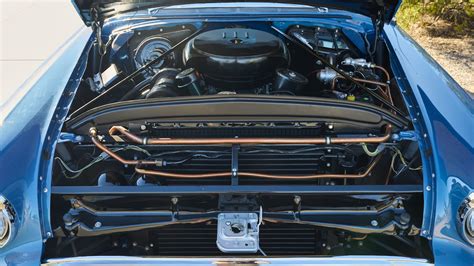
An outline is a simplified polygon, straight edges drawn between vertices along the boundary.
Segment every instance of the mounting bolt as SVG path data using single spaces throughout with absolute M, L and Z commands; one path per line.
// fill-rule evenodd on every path
M 330 153 L 333 151 L 331 149 L 327 149 L 327 152 Z
M 150 247 L 154 247 L 154 244 L 152 243 L 149 244 Z
M 428 135 L 425 133 L 423 135 L 424 138 L 427 138 Z
M 137 245 L 137 242 L 133 242 L 132 245 L 134 247 L 138 246 Z
M 327 168 L 328 167 L 331 167 L 331 163 L 327 162 L 329 163 L 326 163 Z
M 114 241 L 113 244 L 114 247 L 117 247 L 118 246 L 118 242 Z
M 149 251 L 150 248 L 147 246 L 145 246 L 145 251 Z
M 178 198 L 176 197 L 172 197 L 171 199 L 171 203 L 174 205 L 176 205 L 178 202 Z
M 146 125 L 141 125 L 140 128 L 142 130 L 146 130 L 147 129 Z
M 294 203 L 298 205 L 301 203 L 301 197 L 297 195 L 294 197 Z
M 322 243 L 321 245 L 322 247 L 326 247 L 326 243 Z
M 47 190 L 49 189 L 45 188 L 43 190 L 44 193 L 47 193 L 49 191 Z
M 52 233 L 51 232 L 47 232 L 46 235 L 48 238 L 52 237 Z
M 327 126 L 329 130 L 333 130 L 334 129 L 334 125 L 332 124 L 328 124 Z
M 371 223 L 372 226 L 377 227 L 378 226 L 378 222 L 376 220 L 372 220 Z
M 420 233 L 423 235 L 428 235 L 428 231 L 426 230 L 424 230 Z
M 102 225 L 102 223 L 98 221 L 94 224 L 95 229 L 96 228 L 100 228 Z
M 427 191 L 431 191 L 431 186 L 427 186 L 426 189 Z
M 363 246 L 363 241 L 358 241 L 358 246 Z

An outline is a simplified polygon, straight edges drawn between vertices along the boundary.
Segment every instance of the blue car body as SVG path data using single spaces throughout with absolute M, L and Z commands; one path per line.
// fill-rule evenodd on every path
M 420 147 L 424 169 L 424 202 L 422 235 L 431 241 L 435 264 L 444 265 L 471 265 L 474 261 L 474 249 L 460 234 L 457 228 L 457 211 L 462 202 L 474 190 L 474 106 L 472 97 L 467 93 L 414 41 L 392 21 L 386 21 L 383 30 L 383 35 L 389 46 L 391 65 L 415 128 Z M 0 250 L 0 263 L 11 265 L 37 265 L 41 263 L 45 240 L 51 237 L 53 232 L 50 221 L 51 175 L 54 149 L 71 103 L 86 67 L 87 56 L 94 34 L 89 27 L 83 27 L 72 38 L 38 69 L 37 73 L 28 80 L 11 99 L 1 106 L 0 121 L 0 194 L 9 200 L 17 215 L 11 241 Z M 349 36 L 351 30 L 357 32 L 372 31 L 372 22 L 368 17 L 347 11 L 330 10 L 337 15 L 350 15 L 359 24 L 351 24 L 344 20 L 321 18 L 301 18 L 299 23 L 345 26 Z M 125 13 L 108 21 L 102 33 L 105 40 L 113 29 L 147 23 L 147 18 Z M 274 24 L 282 30 L 288 25 L 283 19 Z M 177 18 L 180 22 L 195 21 L 191 18 Z M 363 40 L 353 39 L 354 43 L 364 45 Z M 288 17 L 287 22 L 294 22 L 295 18 Z M 130 21 L 126 16 L 135 16 Z M 186 264 L 186 260 L 175 263 Z M 380 260 L 390 261 L 391 257 Z M 220 18 L 214 21 L 225 21 Z

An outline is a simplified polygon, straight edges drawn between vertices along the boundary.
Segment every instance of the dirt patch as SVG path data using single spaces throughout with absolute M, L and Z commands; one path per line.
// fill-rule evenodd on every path
M 414 25 L 406 30 L 446 71 L 467 91 L 474 94 L 474 74 L 472 71 L 474 68 L 474 30 L 469 30 L 462 33 L 457 33 L 444 21 L 433 21 L 428 24 L 420 25 Z

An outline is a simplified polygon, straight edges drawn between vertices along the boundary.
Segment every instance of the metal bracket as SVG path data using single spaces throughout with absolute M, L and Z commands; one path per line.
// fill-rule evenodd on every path
M 413 141 L 418 141 L 419 138 L 418 134 L 414 131 L 400 131 L 402 132 L 392 134 L 392 140 L 395 141 L 400 141 L 404 140 Z
M 59 136 L 58 143 L 71 142 L 76 143 L 84 141 L 84 137 L 83 136 L 72 134 L 74 133 L 61 132 Z
M 231 177 L 231 185 L 233 186 L 237 186 L 238 184 L 238 155 L 240 147 L 241 146 L 237 144 L 233 144 L 232 147 L 231 169 L 232 176 Z
M 294 204 L 294 219 L 298 221 L 301 213 L 301 205 L 302 207 L 301 200 L 301 196 L 295 195 L 293 200 Z
M 216 242 L 217 246 L 222 252 L 229 253 L 255 253 L 259 251 L 259 227 L 262 221 L 262 209 L 260 206 L 260 214 L 252 213 L 222 213 L 218 215 L 217 238 Z

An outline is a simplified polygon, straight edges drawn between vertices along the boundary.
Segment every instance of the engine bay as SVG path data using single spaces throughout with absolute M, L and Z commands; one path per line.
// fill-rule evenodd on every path
M 419 257 L 431 257 L 428 243 L 421 235 L 423 200 L 423 171 L 419 148 L 410 122 L 405 115 L 406 106 L 392 74 L 382 37 L 368 40 L 367 35 L 349 35 L 344 28 L 306 23 L 233 23 L 208 24 L 162 24 L 115 32 L 105 44 L 94 42 L 83 82 L 76 95 L 56 149 L 53 168 L 52 225 L 55 237 L 47 241 L 47 257 L 92 255 L 188 256 L 263 255 L 328 255 L 373 254 Z

